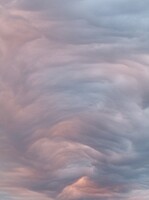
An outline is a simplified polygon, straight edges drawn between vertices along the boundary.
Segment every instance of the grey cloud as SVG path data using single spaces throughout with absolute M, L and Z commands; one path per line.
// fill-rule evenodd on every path
M 45 16 L 44 20 L 48 23 L 48 19 L 56 21 L 51 27 L 47 24 L 45 28 L 45 36 L 59 42 L 77 45 L 80 44 L 88 44 L 95 43 L 100 45 L 103 44 L 112 44 L 112 45 L 105 50 L 101 48 L 96 56 L 100 57 L 101 54 L 105 60 L 109 53 L 110 55 L 117 58 L 113 59 L 115 60 L 119 58 L 119 54 L 117 57 L 115 56 L 120 53 L 121 57 L 136 53 L 144 50 L 144 52 L 148 51 L 147 45 L 148 26 L 147 1 L 97 1 L 93 1 L 66 1 L 62 3 L 61 1 L 37 1 L 35 5 L 34 1 L 27 1 L 17 2 L 21 7 L 32 10 L 37 9 L 43 13 L 42 17 Z M 94 54 L 94 51 L 91 51 L 89 47 L 90 53 Z M 115 42 L 115 46 L 113 45 Z M 110 57 L 110 61 L 112 60 Z
M 148 114 L 148 90 L 147 86 L 149 82 L 147 37 L 148 25 L 147 1 L 124 1 L 120 0 L 92 1 L 30 1 L 9 1 L 4 5 L 5 1 L 0 1 L 2 11 L 0 23 L 3 28 L 0 32 L 1 51 L 0 66 L 0 148 L 0 179 L 5 180 L 0 183 L 0 195 L 4 199 L 17 199 L 22 200 L 26 199 L 60 200 L 67 199 L 71 200 L 112 199 L 132 200 L 136 198 L 146 200 L 148 196 L 148 164 L 148 138 Z

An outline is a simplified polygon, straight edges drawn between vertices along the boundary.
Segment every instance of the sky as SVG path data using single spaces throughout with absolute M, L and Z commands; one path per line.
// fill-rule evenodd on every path
M 149 29 L 149 0 L 0 0 L 0 199 L 5 200 L 108 200 L 148 200 L 149 192 L 149 109 L 149 41 L 148 37 Z

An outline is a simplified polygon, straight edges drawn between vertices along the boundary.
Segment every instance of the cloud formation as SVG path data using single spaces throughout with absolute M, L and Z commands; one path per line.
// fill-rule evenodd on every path
M 0 122 L 0 198 L 6 200 L 23 200 L 27 199 L 52 200 L 110 200 L 141 200 L 147 200 L 149 195 L 148 158 L 149 147 L 148 143 L 149 137 L 148 132 L 149 126 L 148 122 L 149 112 L 149 74 L 148 23 L 149 13 L 147 0 L 124 0 L 18 0 L 0 0 Z

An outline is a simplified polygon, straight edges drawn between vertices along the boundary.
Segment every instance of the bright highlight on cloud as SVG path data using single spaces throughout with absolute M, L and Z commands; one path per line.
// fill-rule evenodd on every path
M 36 0 L 0 0 L 0 136 L 0 199 L 7 200 L 42 200 L 143 200 L 147 200 L 149 195 L 149 162 L 148 158 L 149 146 L 149 125 L 148 121 L 149 117 L 149 47 L 148 33 L 149 27 L 149 2 L 145 0 Z

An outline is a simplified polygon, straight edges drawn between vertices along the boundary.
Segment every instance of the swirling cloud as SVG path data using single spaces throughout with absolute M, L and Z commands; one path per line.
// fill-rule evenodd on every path
M 148 30 L 148 1 L 129 0 L 60 0 L 0 0 L 0 121 L 0 199 L 12 200 L 38 199 L 47 200 L 94 200 L 119 200 L 147 200 L 149 188 L 148 167 L 148 154 L 149 148 L 148 143 L 149 91 L 147 87 L 149 83 Z

